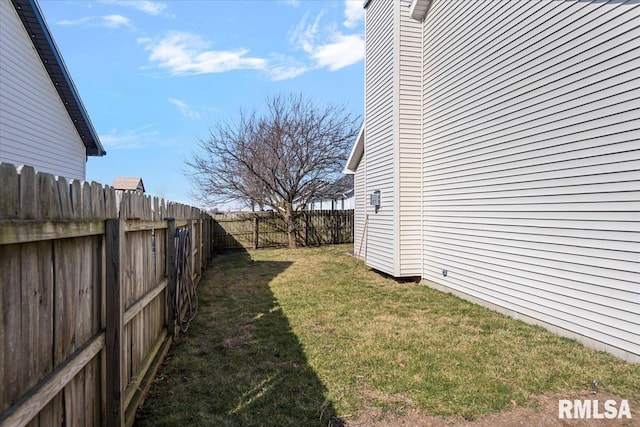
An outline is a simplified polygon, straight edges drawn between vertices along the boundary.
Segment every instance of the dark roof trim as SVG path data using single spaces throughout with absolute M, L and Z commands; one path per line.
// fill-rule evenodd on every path
M 86 148 L 86 156 L 104 156 L 106 152 L 100 142 L 68 71 L 47 26 L 36 0 L 12 0 L 13 5 L 20 18 L 56 89 Z

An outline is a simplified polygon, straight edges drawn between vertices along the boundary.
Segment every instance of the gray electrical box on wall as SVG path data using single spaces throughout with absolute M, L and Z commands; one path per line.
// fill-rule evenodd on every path
M 377 213 L 381 205 L 381 195 L 380 190 L 375 190 L 374 192 L 370 194 L 370 205 L 375 207 L 375 211 Z

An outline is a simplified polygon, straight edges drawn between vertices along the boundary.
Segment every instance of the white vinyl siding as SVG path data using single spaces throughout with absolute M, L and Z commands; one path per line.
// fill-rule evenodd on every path
M 366 171 L 365 172 L 366 163 L 364 157 L 363 157 L 354 176 L 354 200 L 355 204 L 354 217 L 354 255 L 362 259 L 366 258 L 366 250 L 364 238 L 366 216 L 367 204 L 365 189 L 366 187 L 365 183 Z
M 36 170 L 70 178 L 85 179 L 86 150 L 39 57 L 10 1 L 1 0 L 0 6 L 0 94 L 0 161 L 11 163 L 17 166 L 23 164 L 33 166 Z
M 618 355 L 640 361 L 640 30 L 640 3 L 568 1 L 514 2 L 447 2 L 435 0 L 424 23 L 423 102 L 423 209 L 424 215 L 423 278 L 446 287 L 596 341 Z
M 345 210 L 349 210 L 354 209 L 354 201 L 352 196 L 348 198 L 334 199 L 326 199 L 316 200 L 311 202 L 306 206 L 306 210 L 312 211 L 317 210 L 340 211 Z
M 419 276 L 422 268 L 421 219 L 421 115 L 422 25 L 409 17 L 410 0 L 373 0 L 367 5 L 366 20 L 365 105 L 366 188 L 365 194 L 369 218 L 366 236 L 366 263 L 372 267 L 397 277 L 406 276 Z M 381 192 L 381 207 L 377 214 L 368 201 L 368 196 L 377 190 Z
M 400 21 L 398 55 L 399 53 L 398 88 L 398 121 L 397 125 L 398 143 L 398 204 L 399 256 L 397 276 L 420 276 L 422 267 L 421 202 L 422 173 L 421 148 L 421 125 L 422 37 L 422 24 L 409 17 L 410 0 L 396 1 Z
M 395 74 L 394 41 L 396 31 L 394 19 L 395 2 L 386 0 L 372 0 L 366 9 L 365 107 L 366 124 L 365 129 L 365 155 L 363 160 L 366 171 L 366 206 L 369 219 L 366 234 L 366 263 L 371 267 L 390 274 L 394 274 L 397 242 L 395 231 L 395 215 L 397 202 L 394 171 L 395 142 L 396 138 L 394 124 L 394 78 Z M 381 191 L 381 206 L 377 214 L 369 203 L 369 195 L 377 190 Z

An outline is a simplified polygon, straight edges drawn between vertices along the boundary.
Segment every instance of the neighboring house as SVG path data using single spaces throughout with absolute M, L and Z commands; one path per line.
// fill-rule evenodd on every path
M 366 2 L 365 124 L 355 143 L 346 168 L 355 174 L 355 248 L 364 248 L 357 254 L 371 267 L 394 276 L 419 276 L 428 284 L 571 337 L 631 361 L 640 362 L 640 77 L 640 3 L 619 1 L 512 1 L 466 2 L 432 0 L 372 0 Z
M 101 144 L 35 0 L 0 0 L 0 161 L 19 165 L 24 164 L 32 166 L 39 171 L 76 179 L 85 179 L 87 156 L 102 156 L 106 154 Z
M 143 193 L 145 192 L 145 190 L 142 178 L 138 177 L 116 177 L 112 185 L 115 190 L 126 191 L 131 191 Z
M 350 175 L 345 175 L 324 188 L 317 197 L 309 202 L 306 207 L 306 210 L 347 210 L 354 209 L 354 200 L 353 175 L 349 174 Z

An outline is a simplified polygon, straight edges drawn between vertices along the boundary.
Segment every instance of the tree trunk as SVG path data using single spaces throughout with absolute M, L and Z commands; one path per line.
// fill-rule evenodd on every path
M 294 214 L 288 211 L 285 215 L 285 220 L 287 228 L 288 242 L 288 248 L 293 249 L 297 248 L 295 220 Z

